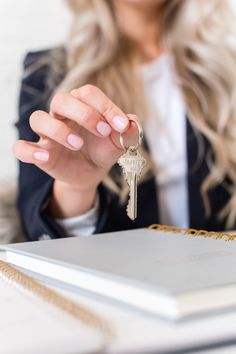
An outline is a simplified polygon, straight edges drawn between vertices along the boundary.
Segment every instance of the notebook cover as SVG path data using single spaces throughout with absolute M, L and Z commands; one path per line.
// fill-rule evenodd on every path
M 222 287 L 236 283 L 236 241 L 217 240 L 213 238 L 209 238 L 190 236 L 169 232 L 155 231 L 144 229 L 135 230 L 101 234 L 88 237 L 74 237 L 44 241 L 39 241 L 1 246 L 1 249 L 12 251 L 32 257 L 43 259 L 51 262 L 87 272 L 92 272 L 103 277 L 117 279 L 152 290 L 163 292 L 174 295 L 214 287 Z

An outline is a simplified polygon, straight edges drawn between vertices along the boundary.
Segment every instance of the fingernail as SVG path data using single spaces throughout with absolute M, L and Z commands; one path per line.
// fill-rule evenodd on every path
M 96 128 L 99 133 L 103 136 L 109 136 L 109 135 L 111 132 L 111 127 L 106 123 L 102 121 L 99 121 L 97 124 Z
M 46 152 L 41 151 L 37 151 L 39 152 L 35 152 L 33 155 L 36 160 L 40 161 L 44 161 L 44 162 L 48 161 L 49 157 L 49 153 L 45 151 Z
M 81 148 L 83 144 L 83 140 L 78 136 L 74 134 L 70 134 L 69 136 L 68 134 L 67 141 L 72 147 L 76 149 L 80 149 Z
M 127 117 L 119 116 L 115 116 L 113 119 L 113 123 L 116 128 L 120 131 L 123 131 L 127 126 L 129 122 L 128 118 Z

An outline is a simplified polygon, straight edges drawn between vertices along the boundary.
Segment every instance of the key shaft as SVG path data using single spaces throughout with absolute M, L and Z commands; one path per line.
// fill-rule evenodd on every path
M 130 189 L 128 206 L 127 207 L 127 213 L 129 217 L 131 220 L 135 220 L 137 216 L 137 176 L 136 172 L 132 172 L 131 175 L 129 185 Z

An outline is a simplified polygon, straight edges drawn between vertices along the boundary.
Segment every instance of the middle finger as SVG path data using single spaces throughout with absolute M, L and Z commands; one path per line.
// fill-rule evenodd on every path
M 86 129 L 95 135 L 101 137 L 106 137 L 110 135 L 111 131 L 110 125 L 106 122 L 105 118 L 98 112 L 88 105 L 75 98 L 67 92 L 57 92 L 51 102 L 50 109 L 50 113 L 56 118 L 65 118 L 70 119 L 74 121 L 79 125 Z

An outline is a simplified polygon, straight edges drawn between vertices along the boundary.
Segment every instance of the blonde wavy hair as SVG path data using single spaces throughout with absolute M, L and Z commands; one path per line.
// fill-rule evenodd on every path
M 223 206 L 219 218 L 227 217 L 227 227 L 233 227 L 236 219 L 236 72 L 236 42 L 235 17 L 229 0 L 161 0 L 161 14 L 158 21 L 161 37 L 161 46 L 173 56 L 177 77 L 184 96 L 187 109 L 187 115 L 199 138 L 199 152 L 204 143 L 200 141 L 203 135 L 210 143 L 213 153 L 209 153 L 207 157 L 210 172 L 202 184 L 201 189 L 207 216 L 211 211 L 207 192 L 213 187 L 223 182 L 226 176 L 233 182 L 226 186 L 231 196 L 227 205 Z M 139 58 L 131 42 L 121 34 L 116 23 L 112 1 L 108 0 L 66 0 L 74 14 L 74 18 L 69 38 L 66 44 L 67 72 L 60 85 L 59 89 L 68 90 L 90 83 L 98 86 L 119 106 L 126 112 L 136 113 L 141 119 L 147 114 L 147 106 L 137 72 Z

